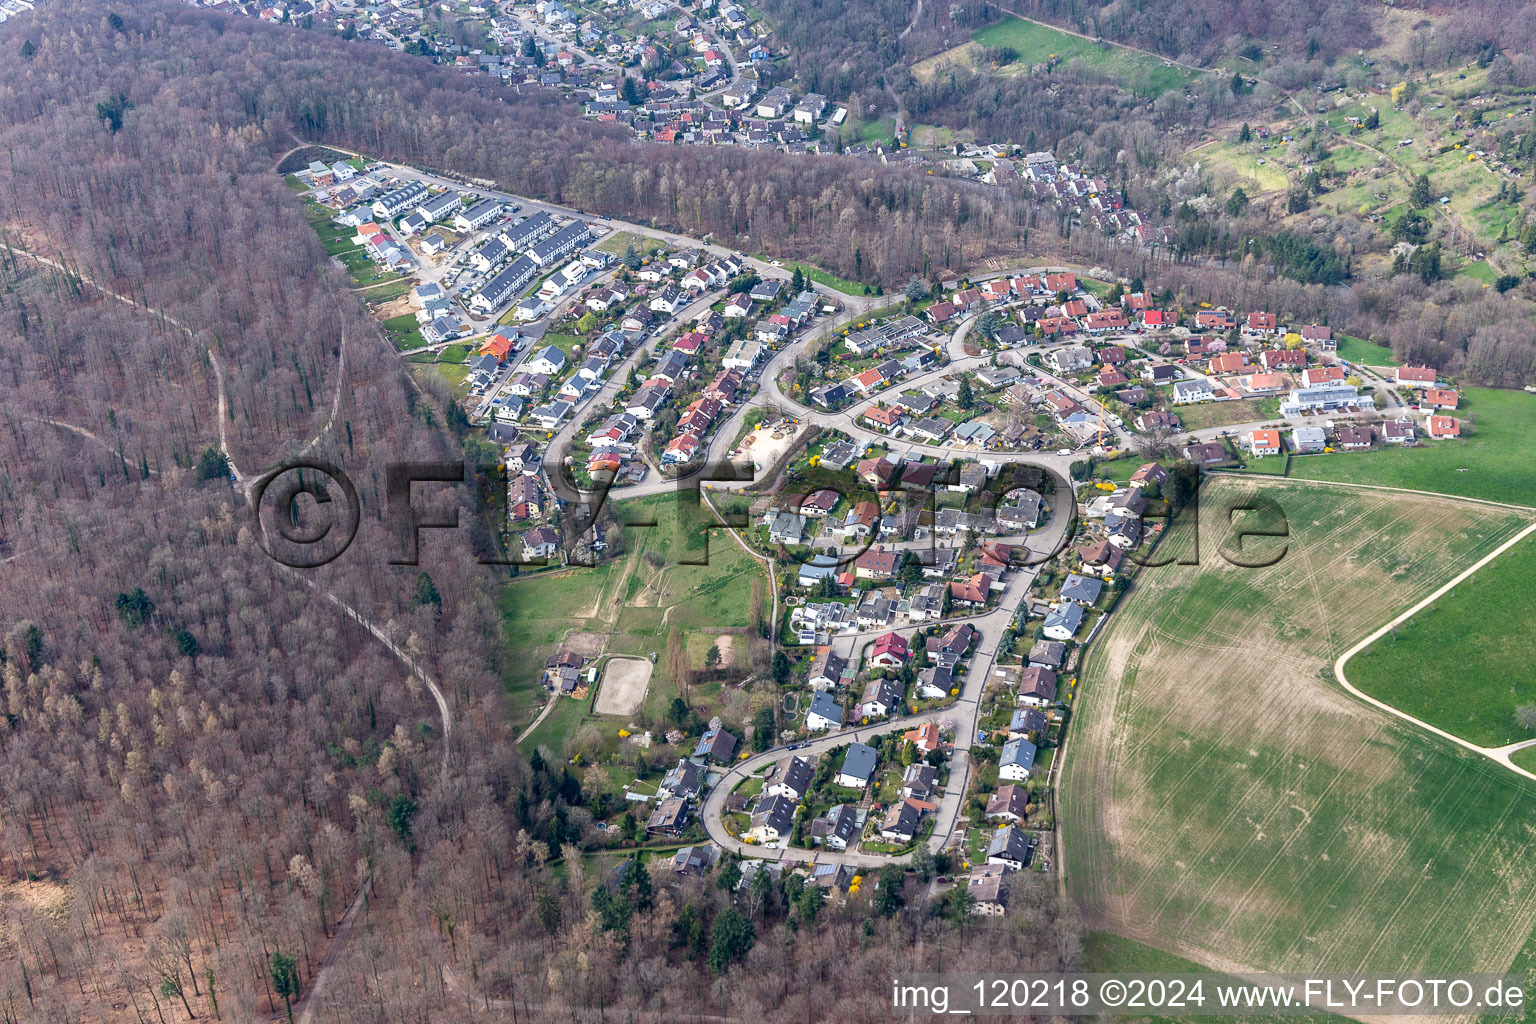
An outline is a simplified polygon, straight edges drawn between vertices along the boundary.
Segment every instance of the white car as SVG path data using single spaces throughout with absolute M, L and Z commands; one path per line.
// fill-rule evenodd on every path
M 1068 456 L 1072 454 L 1072 449 L 1059 449 L 1057 453 L 1058 456 Z

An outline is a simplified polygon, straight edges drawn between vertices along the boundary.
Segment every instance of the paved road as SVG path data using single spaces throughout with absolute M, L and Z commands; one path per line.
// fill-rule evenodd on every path
M 938 808 L 929 846 L 934 851 L 942 850 L 954 834 L 970 775 L 969 751 L 976 739 L 980 699 L 997 661 L 997 645 L 1028 593 L 1036 568 L 1011 569 L 1003 598 L 996 607 L 979 616 L 963 617 L 983 635 L 969 662 L 957 701 L 940 709 L 889 719 L 866 726 L 829 732 L 798 745 L 795 756 L 821 756 L 833 747 L 933 722 L 954 730 L 950 775 Z M 722 819 L 726 798 L 737 783 L 773 762 L 792 756 L 786 747 L 778 747 L 731 766 L 709 792 L 701 809 L 701 818 L 712 841 L 723 848 L 745 856 L 780 860 L 809 861 L 867 867 L 908 862 L 910 854 L 899 856 L 801 849 L 770 849 L 738 840 L 726 831 Z M 1031 538 L 1031 548 L 1051 549 L 1068 541 L 1076 496 L 1069 490 L 1059 490 L 1051 496 L 1051 514 L 1046 526 Z

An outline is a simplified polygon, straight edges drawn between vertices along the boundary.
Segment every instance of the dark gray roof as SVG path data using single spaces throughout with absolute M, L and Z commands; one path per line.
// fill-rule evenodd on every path
M 1091 604 L 1097 600 L 1103 588 L 1103 582 L 1097 578 L 1071 573 L 1064 582 L 1060 594 L 1063 599 L 1081 602 L 1085 604 Z
M 867 782 L 872 777 L 878 758 L 876 748 L 860 743 L 853 743 L 849 747 L 840 772 Z
M 816 714 L 828 719 L 840 726 L 843 721 L 843 709 L 828 692 L 817 692 L 813 698 L 807 714 Z
M 1011 825 L 996 832 L 989 846 L 988 857 L 998 856 L 1021 863 L 1027 863 L 1033 844 L 1031 837 L 1027 833 L 1015 826 Z
M 1003 746 L 999 763 L 1004 766 L 1014 764 L 1020 765 L 1027 771 L 1033 768 L 1037 750 L 1036 746 L 1028 740 L 1023 738 L 1011 739 Z

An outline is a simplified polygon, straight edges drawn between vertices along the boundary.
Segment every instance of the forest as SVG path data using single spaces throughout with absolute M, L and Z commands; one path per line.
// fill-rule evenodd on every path
M 884 988 L 867 981 L 903 967 L 964 961 L 975 968 L 1056 969 L 1078 961 L 1077 926 L 1044 886 L 1005 922 L 983 923 L 922 899 L 923 881 L 896 872 L 854 899 L 764 876 L 738 890 L 673 876 L 664 857 L 612 874 L 589 854 L 607 842 L 591 824 L 602 797 L 573 769 L 517 748 L 503 705 L 495 575 L 476 563 L 470 530 L 432 536 L 419 567 L 388 564 L 396 545 L 382 514 L 385 463 L 458 456 L 440 395 L 417 391 L 274 169 L 292 148 L 317 139 L 508 178 L 507 184 L 599 208 L 624 202 L 708 231 L 763 223 L 808 247 L 848 244 L 892 274 L 952 245 L 956 260 L 1007 240 L 985 234 L 1003 223 L 977 192 L 828 160 L 802 174 L 786 162 L 678 152 L 658 162 L 536 98 L 497 101 L 423 63 L 366 46 L 167 4 L 52 4 L 0 28 L 8 72 L 0 91 L 0 579 L 0 1022 L 253 1020 L 314 1008 L 316 1021 L 587 1020 L 721 1014 L 760 1019 L 883 1019 Z M 283 458 L 333 461 L 357 483 L 362 509 L 358 540 L 319 570 L 288 572 L 263 553 L 268 527 L 245 507 L 250 484 Z

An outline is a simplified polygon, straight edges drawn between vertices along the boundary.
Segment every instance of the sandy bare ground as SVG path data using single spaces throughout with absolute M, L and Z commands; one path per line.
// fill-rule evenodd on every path
M 714 639 L 713 644 L 719 650 L 722 666 L 734 666 L 736 662 L 737 640 L 735 636 L 728 634 L 722 634 Z
M 577 631 L 569 634 L 562 648 L 576 653 L 589 660 L 600 656 L 606 645 L 607 635 L 602 633 L 583 631 Z
M 598 714 L 625 716 L 633 715 L 640 707 L 644 699 L 653 667 L 647 658 L 611 658 L 607 663 L 602 674 L 599 691 L 594 706 L 594 711 Z
M 758 472 L 774 464 L 794 443 L 802 428 L 798 425 L 785 428 L 778 424 L 773 424 L 780 429 L 772 429 L 767 425 L 758 426 L 744 438 L 738 450 L 743 458 L 750 458 Z

